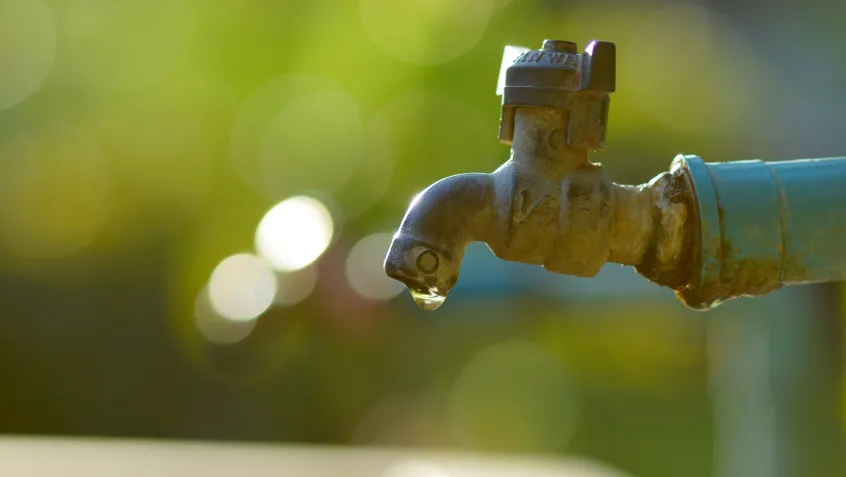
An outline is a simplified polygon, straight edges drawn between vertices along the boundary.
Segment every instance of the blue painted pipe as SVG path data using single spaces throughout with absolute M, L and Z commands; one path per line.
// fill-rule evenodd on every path
M 676 293 L 687 305 L 697 309 L 709 309 L 730 298 L 765 294 L 784 285 L 842 280 L 846 279 L 846 158 L 813 159 L 773 162 L 755 160 L 719 163 L 705 163 L 699 156 L 677 156 L 672 168 L 682 167 L 695 197 L 694 227 L 696 236 L 692 282 Z

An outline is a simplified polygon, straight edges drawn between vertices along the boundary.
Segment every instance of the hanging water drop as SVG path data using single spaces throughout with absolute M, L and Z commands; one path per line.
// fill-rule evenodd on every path
M 429 311 L 435 310 L 442 305 L 446 298 L 445 296 L 439 294 L 433 290 L 419 290 L 409 289 L 410 292 L 416 304 L 424 310 Z

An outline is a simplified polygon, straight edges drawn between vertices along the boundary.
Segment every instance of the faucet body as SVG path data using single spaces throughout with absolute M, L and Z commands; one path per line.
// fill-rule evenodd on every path
M 767 293 L 787 284 L 846 279 L 846 158 L 778 162 L 746 161 L 707 164 L 695 156 L 677 156 L 670 169 L 644 185 L 616 185 L 602 165 L 590 162 L 587 152 L 604 148 L 609 96 L 614 89 L 614 46 L 605 42 L 592 42 L 582 55 L 576 55 L 574 43 L 547 40 L 542 50 L 525 52 L 507 69 L 499 140 L 511 145 L 511 158 L 493 173 L 458 174 L 435 183 L 414 199 L 393 241 L 384 265 L 388 275 L 405 283 L 422 307 L 436 308 L 456 282 L 465 247 L 472 241 L 484 242 L 497 257 L 507 260 L 540 265 L 552 272 L 591 278 L 608 262 L 632 266 L 651 282 L 672 288 L 685 304 L 696 309 L 708 309 L 730 298 Z

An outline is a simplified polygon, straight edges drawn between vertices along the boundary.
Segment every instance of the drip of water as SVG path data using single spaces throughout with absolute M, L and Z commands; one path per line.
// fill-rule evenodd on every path
M 427 311 L 435 310 L 442 305 L 446 298 L 445 296 L 439 294 L 433 290 L 409 290 L 416 304 L 421 308 Z

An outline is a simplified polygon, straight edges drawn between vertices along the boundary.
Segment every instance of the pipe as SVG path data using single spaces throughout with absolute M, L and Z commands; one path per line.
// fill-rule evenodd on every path
M 721 163 L 705 163 L 697 156 L 679 156 L 672 167 L 682 168 L 695 197 L 695 224 L 696 248 L 694 268 L 687 285 L 677 289 L 677 294 L 684 303 L 696 309 L 708 309 L 730 298 L 766 294 L 785 285 L 844 280 L 846 276 L 846 158 L 812 159 L 780 162 L 744 161 Z

